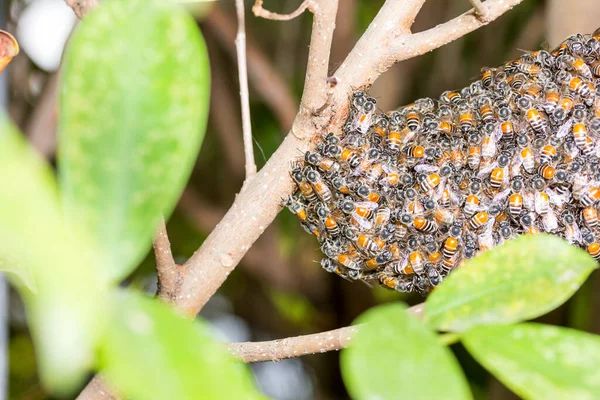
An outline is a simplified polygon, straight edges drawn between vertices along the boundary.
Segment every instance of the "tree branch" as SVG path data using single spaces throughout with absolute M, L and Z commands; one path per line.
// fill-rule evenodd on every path
M 272 12 L 267 10 L 262 7 L 264 0 L 256 0 L 252 10 L 255 16 L 258 17 L 271 20 L 284 21 L 288 21 L 295 18 L 301 14 L 307 9 L 314 13 L 316 4 L 314 0 L 304 0 L 300 6 L 293 12 L 288 14 L 280 14 Z
M 254 158 L 249 101 L 248 79 L 246 55 L 246 40 L 245 25 L 244 4 L 243 0 L 235 0 L 238 28 L 235 43 L 237 52 L 238 70 L 240 90 L 244 151 L 245 155 L 245 169 L 246 175 L 245 184 L 255 175 L 257 170 Z
M 261 342 L 253 342 L 233 343 L 228 346 L 229 351 L 238 359 L 246 363 L 270 361 L 277 361 L 312 354 L 322 353 L 330 351 L 337 351 L 347 347 L 358 330 L 360 326 L 350 326 L 319 333 Z M 419 318 L 422 316 L 424 304 L 422 303 L 408 309 L 408 312 Z
M 163 300 L 169 303 L 173 302 L 183 279 L 184 274 L 184 270 L 182 266 L 176 264 L 173 257 L 164 219 L 159 224 L 153 243 L 158 281 L 158 287 L 157 296 Z
M 469 33 L 489 23 L 524 0 L 488 0 L 485 4 L 487 8 L 488 21 L 480 21 L 471 10 L 447 22 L 422 32 L 411 34 L 410 29 L 415 17 L 425 0 L 387 0 L 367 30 L 335 74 L 335 80 L 338 84 L 334 93 L 333 103 L 339 103 L 345 101 L 345 96 L 354 89 L 370 86 L 379 76 L 397 62 L 416 57 L 436 49 Z

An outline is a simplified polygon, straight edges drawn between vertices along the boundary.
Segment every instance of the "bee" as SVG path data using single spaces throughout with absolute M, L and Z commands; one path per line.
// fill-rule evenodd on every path
M 582 235 L 573 215 L 569 212 L 565 212 L 563 216 L 563 222 L 565 226 L 565 238 L 570 244 L 574 244 L 574 243 L 578 244 L 582 243 Z
M 560 98 L 560 94 L 557 85 L 552 85 L 546 88 L 546 92 L 545 96 L 544 101 L 541 106 L 544 111 L 548 114 L 552 114 L 557 107 L 559 103 Z
M 376 108 L 376 100 L 366 96 L 364 92 L 356 91 L 353 96 L 352 106 L 353 110 L 353 114 L 350 126 L 351 130 L 357 131 L 363 134 L 367 133 L 374 119 Z
M 396 225 L 395 236 L 394 235 L 395 240 L 399 242 L 403 240 L 406 236 L 408 232 L 408 226 L 412 224 L 412 217 L 408 214 L 404 214 L 396 221 Z
M 473 114 L 467 109 L 463 109 L 459 116 L 459 120 L 460 128 L 463 132 L 467 132 L 471 130 L 475 124 L 475 120 Z
M 547 123 L 539 112 L 539 111 L 534 108 L 529 108 L 526 112 L 526 119 L 532 128 L 537 132 L 544 133 L 547 129 Z
M 480 211 L 472 217 L 469 221 L 469 227 L 474 230 L 478 229 L 487 223 L 489 219 L 489 217 L 488 213 L 484 211 Z
M 377 253 L 383 249 L 385 242 L 379 238 L 369 236 L 369 235 L 362 234 L 357 236 L 356 242 L 358 246 L 362 249 L 368 254 L 373 254 Z
M 569 89 L 573 92 L 583 97 L 588 97 L 591 95 L 591 91 L 589 86 L 587 85 L 585 81 L 578 77 L 574 77 L 569 81 L 568 85 Z
M 382 207 L 377 210 L 375 214 L 374 219 L 375 228 L 380 228 L 387 224 L 387 223 L 390 219 L 391 215 L 391 213 L 390 209 L 386 207 Z
M 324 225 L 329 235 L 334 236 L 338 236 L 340 233 L 340 228 L 336 220 L 326 207 L 320 204 L 315 207 L 315 210 L 319 218 Z
M 585 207 L 589 207 L 595 205 L 600 199 L 600 188 L 596 187 L 590 187 L 590 188 L 586 190 L 583 194 L 580 199 L 581 204 Z
M 406 118 L 406 125 L 411 131 L 415 131 L 419 129 L 421 125 L 421 118 L 418 112 L 414 110 L 412 110 L 407 113 Z
M 522 149 L 520 153 L 520 154 L 522 161 L 522 165 L 524 169 L 527 173 L 533 173 L 533 172 L 535 168 L 535 161 L 532 150 L 530 148 L 526 147 L 527 148 Z
M 360 269 L 360 265 L 358 256 L 357 255 L 347 254 L 339 254 L 337 257 L 337 262 L 347 268 L 352 270 L 356 270 Z
M 586 248 L 587 252 L 595 259 L 599 261 L 600 261 L 600 244 L 596 242 L 589 244 Z
M 582 212 L 583 219 L 588 228 L 592 231 L 596 230 L 598 226 L 598 218 L 597 209 L 594 207 L 588 206 L 583 209 Z
M 418 217 L 413 220 L 413 225 L 418 231 L 426 233 L 434 233 L 438 229 L 437 225 L 433 221 L 426 219 L 422 217 Z
M 489 89 L 492 85 L 494 78 L 494 70 L 489 68 L 484 68 L 482 72 L 483 72 L 481 79 L 482 84 L 484 88 Z
M 511 217 L 515 219 L 519 217 L 523 208 L 523 197 L 521 194 L 517 193 L 513 193 L 509 198 L 509 213 Z
M 490 185 L 493 189 L 497 189 L 496 190 L 501 188 L 505 180 L 505 173 L 504 168 L 503 168 L 498 167 L 493 170 L 492 171 L 490 175 Z
M 380 267 L 381 266 L 386 264 L 391 261 L 392 257 L 392 253 L 388 250 L 386 250 L 379 255 L 366 261 L 365 262 L 365 266 L 367 270 L 374 270 Z
M 303 203 L 297 199 L 291 196 L 289 196 L 286 201 L 285 204 L 291 212 L 295 214 L 299 219 L 300 221 L 304 222 L 308 220 L 306 209 Z
M 430 173 L 421 183 L 421 188 L 423 191 L 428 193 L 432 191 L 440 184 L 441 180 L 440 176 L 436 173 Z
M 539 234 L 540 232 L 539 228 L 536 227 L 533 223 L 533 219 L 529 213 L 524 210 L 520 218 L 520 223 L 522 226 L 523 233 L 527 235 Z
M 541 149 L 540 154 L 540 162 L 543 164 L 549 164 L 553 161 L 557 154 L 557 150 L 555 146 L 550 145 L 546 145 Z
M 400 274 L 422 274 L 424 267 L 424 259 L 422 254 L 418 251 L 414 251 L 406 255 L 404 261 L 397 264 L 395 271 Z
M 305 180 L 304 175 L 301 168 L 297 167 L 292 170 L 292 178 L 296 183 L 303 197 L 307 201 L 311 204 L 317 201 L 317 194 L 313 189 L 310 183 Z
M 406 154 L 410 157 L 415 158 L 420 158 L 424 156 L 425 154 L 425 149 L 421 146 L 411 146 L 409 147 L 408 147 L 404 150 Z
M 305 154 L 305 160 L 310 164 L 316 166 L 322 170 L 326 172 L 337 172 L 339 169 L 339 164 L 332 159 L 325 157 L 323 157 L 318 154 L 313 152 L 307 151 Z
M 550 165 L 546 164 L 541 164 L 538 169 L 538 175 L 547 180 L 550 180 L 554 177 L 555 173 L 555 168 Z
M 600 60 L 597 60 L 591 64 L 591 70 L 592 74 L 596 76 L 596 77 L 600 77 Z
M 391 129 L 388 134 L 386 140 L 386 145 L 389 151 L 393 152 L 395 153 L 399 151 L 402 143 L 402 138 L 401 134 L 397 131 L 393 129 Z
M 358 167 L 361 163 L 363 159 L 360 154 L 359 151 L 347 148 L 348 149 L 343 149 L 340 154 L 340 158 L 346 162 L 353 169 Z
M 305 168 L 305 176 L 308 181 L 311 185 L 314 191 L 319 198 L 326 203 L 331 202 L 332 198 L 332 193 L 328 185 L 324 181 L 319 173 L 310 167 Z
M 441 95 L 440 100 L 445 103 L 456 105 L 459 104 L 462 99 L 462 95 L 458 92 L 452 91 L 446 91 Z
M 448 237 L 445 241 L 443 246 L 442 253 L 445 259 L 448 259 L 453 257 L 456 253 L 458 249 L 459 244 L 458 240 L 454 237 Z

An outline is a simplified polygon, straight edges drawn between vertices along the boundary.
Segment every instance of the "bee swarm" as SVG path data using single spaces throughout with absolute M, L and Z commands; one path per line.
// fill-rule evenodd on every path
M 287 200 L 287 207 L 299 217 L 305 230 L 318 238 L 323 254 L 322 267 L 347 279 L 374 282 L 398 291 L 426 293 L 441 283 L 448 274 L 478 252 L 492 248 L 518 235 L 546 232 L 563 237 L 570 243 L 584 247 L 595 259 L 600 259 L 598 204 L 600 197 L 600 28 L 592 35 L 572 35 L 552 52 L 540 51 L 526 54 L 497 68 L 484 68 L 481 78 L 459 91 L 446 91 L 436 100 L 425 98 L 386 114 L 377 111 L 375 100 L 360 92 L 353 93 L 350 114 L 341 136 L 331 133 L 321 138 L 315 152 L 307 152 L 291 172 L 299 192 Z

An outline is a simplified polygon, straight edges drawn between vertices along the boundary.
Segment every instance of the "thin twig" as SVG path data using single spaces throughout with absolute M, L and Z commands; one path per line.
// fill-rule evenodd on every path
M 488 22 L 488 15 L 485 4 L 484 4 L 479 0 L 469 0 L 469 1 L 473 7 L 475 15 L 481 20 L 484 22 Z
M 262 7 L 264 0 L 256 0 L 252 10 L 255 16 L 258 17 L 271 20 L 284 21 L 288 21 L 295 18 L 301 14 L 307 9 L 314 13 L 315 1 L 311 0 L 304 0 L 300 6 L 293 12 L 288 14 L 280 14 L 272 12 L 267 10 Z
M 248 363 L 254 362 L 275 361 L 331 351 L 337 351 L 347 347 L 358 330 L 360 326 L 350 326 L 324 332 L 287 338 L 261 342 L 253 342 L 233 343 L 228 346 L 230 352 L 239 360 Z M 420 318 L 422 316 L 423 302 L 408 309 L 408 312 Z
M 246 36 L 245 27 L 244 4 L 243 0 L 235 0 L 238 28 L 235 42 L 237 53 L 238 71 L 240 86 L 241 111 L 242 115 L 243 138 L 245 158 L 246 183 L 255 175 L 257 170 L 254 158 L 249 101 L 248 79 L 246 55 Z
M 184 271 L 182 266 L 176 264 L 173 257 L 164 219 L 162 219 L 159 225 L 153 242 L 158 282 L 158 287 L 157 296 L 163 300 L 170 303 L 174 301 L 175 297 L 183 278 Z
M 249 79 L 254 90 L 273 111 L 281 126 L 286 131 L 290 129 L 297 113 L 298 107 L 298 101 L 281 75 L 273 66 L 271 62 L 258 45 L 252 42 L 251 38 L 247 38 L 246 47 Z M 218 6 L 214 6 L 210 14 L 203 22 L 203 27 L 206 27 L 223 48 L 232 56 L 235 52 L 233 44 L 235 39 L 236 31 L 235 20 L 230 17 Z

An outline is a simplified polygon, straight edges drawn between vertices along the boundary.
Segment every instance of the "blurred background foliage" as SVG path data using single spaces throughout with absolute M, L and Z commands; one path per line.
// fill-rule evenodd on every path
M 399 300 L 414 304 L 423 299 L 343 280 L 320 269 L 317 242 L 303 232 L 294 215 L 284 211 L 255 244 L 219 292 L 202 311 L 202 316 L 211 321 L 217 334 L 227 341 L 260 341 L 332 329 L 350 324 L 361 313 L 374 305 Z M 208 128 L 198 163 L 175 212 L 167 224 L 175 260 L 182 262 L 192 255 L 231 204 L 243 181 L 244 164 L 234 40 L 236 26 L 233 0 L 221 0 L 213 2 L 191 2 L 189 6 L 206 39 L 211 59 L 212 81 L 211 106 Z M 398 64 L 380 78 L 371 90 L 381 109 L 388 110 L 425 96 L 436 97 L 444 90 L 463 87 L 476 77 L 483 66 L 494 66 L 518 56 L 521 51 L 546 47 L 577 31 L 590 32 L 600 26 L 600 8 L 595 0 L 525 0 L 522 4 L 489 25 L 429 54 Z M 56 102 L 61 53 L 76 18 L 62 0 L 13 0 L 1 3 L 8 21 L 2 28 L 16 33 L 23 50 L 3 75 L 8 81 L 8 108 L 11 117 L 41 154 L 54 163 L 57 113 Z M 312 17 L 307 13 L 289 23 L 257 19 L 247 12 L 248 56 L 252 124 L 257 165 L 261 167 L 282 141 L 294 119 L 303 84 Z M 341 379 L 337 353 L 327 353 L 273 363 L 254 364 L 252 369 L 259 386 L 268 395 L 277 399 L 342 399 L 348 397 Z M 49 399 L 39 386 L 33 349 L 20 298 L 13 292 L 10 298 L 9 378 L 10 398 L 22 400 Z M 340 0 L 329 71 L 334 71 L 376 14 L 384 0 Z M 540 319 L 545 323 L 572 327 L 600 334 L 600 319 L 593 317 L 592 311 L 600 306 L 600 275 L 596 272 L 568 303 Z M 457 344 L 452 347 L 466 373 L 474 396 L 483 399 L 511 399 L 516 397 L 481 367 Z M 427 0 L 412 29 L 419 32 L 448 20 L 471 8 L 467 0 Z M 153 257 L 149 254 L 125 283 L 153 294 L 157 288 Z M 285 12 L 295 8 L 300 0 L 266 1 L 265 6 L 274 11 Z M 248 11 L 252 2 L 246 0 Z

